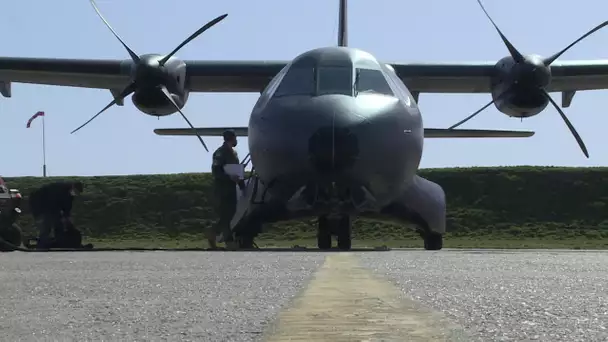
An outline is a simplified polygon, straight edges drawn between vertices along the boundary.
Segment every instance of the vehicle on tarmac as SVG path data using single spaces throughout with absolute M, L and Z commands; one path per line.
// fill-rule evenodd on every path
M 0 250 L 12 250 L 16 247 L 20 247 L 22 243 L 22 231 L 18 223 L 19 218 L 22 212 L 21 209 L 21 203 L 22 197 L 20 191 L 17 189 L 9 189 L 1 176 L 0 178 Z

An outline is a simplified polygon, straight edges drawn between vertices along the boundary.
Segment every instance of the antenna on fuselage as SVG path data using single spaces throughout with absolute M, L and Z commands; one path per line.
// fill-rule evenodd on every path
M 347 0 L 340 0 L 339 9 L 339 18 L 338 41 L 338 46 L 346 47 L 348 43 L 347 24 Z

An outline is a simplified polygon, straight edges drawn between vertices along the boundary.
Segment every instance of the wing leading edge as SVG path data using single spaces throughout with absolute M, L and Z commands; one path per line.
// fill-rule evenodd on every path
M 452 129 L 424 128 L 424 138 L 522 138 L 534 136 L 534 132 L 530 131 L 485 130 L 479 129 Z M 221 136 L 224 131 L 228 129 L 233 130 L 237 136 L 248 136 L 248 127 L 211 127 L 209 128 L 198 128 L 194 129 L 188 128 L 163 128 L 155 129 L 154 133 L 158 135 L 171 136 L 196 136 L 197 132 L 201 136 Z
M 132 60 L 113 60 L 0 57 L 0 81 L 3 95 L 10 98 L 10 86 L 11 82 L 104 89 L 123 89 L 129 82 Z M 486 93 L 490 91 L 490 81 L 495 72 L 495 62 L 469 62 L 467 63 L 389 63 L 410 90 L 416 93 Z M 186 60 L 187 72 L 187 87 L 193 92 L 261 92 L 272 79 L 289 61 L 212 61 Z M 546 91 L 553 92 L 604 89 L 608 88 L 608 60 L 591 60 L 589 61 L 557 61 L 551 66 L 552 81 Z

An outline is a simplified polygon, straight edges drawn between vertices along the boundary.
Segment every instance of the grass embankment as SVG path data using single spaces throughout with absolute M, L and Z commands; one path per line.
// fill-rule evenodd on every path
M 445 239 L 445 247 L 524 248 L 608 248 L 608 168 L 511 167 L 507 168 L 458 168 L 421 170 L 420 175 L 441 185 L 446 192 L 448 203 L 448 233 Z M 100 246 L 147 247 L 205 247 L 202 231 L 215 220 L 210 201 L 210 178 L 207 173 L 193 174 L 113 176 L 95 177 L 76 177 L 86 182 L 86 192 L 82 199 L 75 202 L 74 220 L 88 240 Z M 357 220 L 354 224 L 354 246 L 363 246 L 422 247 L 422 241 L 408 227 L 380 222 Z M 266 225 L 264 234 L 259 238 L 259 244 L 278 246 L 298 244 L 315 247 L 315 220 Z M 5 179 L 11 188 L 18 188 L 26 198 L 31 190 L 55 178 L 21 177 Z M 33 223 L 26 204 L 21 224 L 26 232 L 33 233 Z

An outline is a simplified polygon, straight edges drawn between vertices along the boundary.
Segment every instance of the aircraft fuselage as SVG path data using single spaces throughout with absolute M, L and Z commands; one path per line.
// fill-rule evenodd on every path
M 397 198 L 411 182 L 418 168 L 423 148 L 423 127 L 420 112 L 411 94 L 391 69 L 377 62 L 373 56 L 360 50 L 343 47 L 326 47 L 305 52 L 290 63 L 270 82 L 253 109 L 249 124 L 249 147 L 252 162 L 260 179 L 268 189 L 269 196 L 281 202 L 303 201 L 315 215 L 330 211 L 341 213 L 366 209 L 379 209 Z

